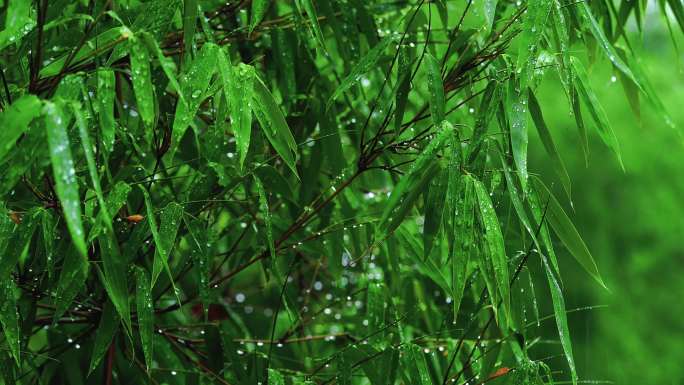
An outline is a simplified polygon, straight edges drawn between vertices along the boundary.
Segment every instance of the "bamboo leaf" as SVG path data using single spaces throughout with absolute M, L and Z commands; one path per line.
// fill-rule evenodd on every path
M 430 108 L 433 124 L 437 125 L 445 119 L 445 101 L 444 86 L 442 81 L 441 68 L 441 64 L 435 57 L 428 53 L 425 56 L 427 71 L 427 79 L 430 98 Z
M 97 91 L 99 123 L 104 149 L 107 154 L 111 153 L 114 147 L 116 132 L 116 122 L 114 117 L 115 97 L 115 75 L 113 69 L 101 69 L 97 74 L 97 81 L 98 87 Z
M 0 33 L 0 51 L 11 44 L 20 42 L 20 40 L 34 28 L 36 23 L 34 14 L 31 9 L 31 3 L 23 0 L 8 0 L 4 5 L 6 8 L 4 28 Z
M 255 73 L 253 85 L 254 89 L 253 100 L 256 115 L 264 134 L 276 151 L 295 175 L 298 175 L 295 163 L 297 155 L 297 145 L 283 114 L 273 96 L 261 79 Z
M 544 184 L 539 179 L 535 179 L 535 184 L 539 195 L 539 199 L 543 202 L 548 202 L 548 211 L 546 216 L 549 223 L 561 241 L 568 250 L 586 271 L 603 287 L 607 289 L 601 277 L 593 257 L 572 222 L 556 199 Z
M 249 29 L 250 35 L 256 27 L 263 19 L 268 9 L 269 4 L 269 0 L 254 0 L 251 5 L 251 9 Z
M 508 104 L 509 106 L 507 111 L 510 124 L 510 138 L 513 157 L 516 166 L 523 190 L 526 188 L 528 176 L 527 165 L 528 130 L 527 113 L 527 94 L 522 94 L 515 90 L 512 82 L 510 82 L 508 92 Z
M 146 47 L 138 37 L 129 39 L 130 51 L 131 77 L 139 114 L 146 127 L 152 127 L 154 123 L 155 115 L 154 90 L 151 79 L 149 54 Z
M 590 113 L 596 125 L 599 135 L 606 145 L 615 153 L 622 168 L 624 169 L 624 166 L 618 142 L 616 137 L 608 120 L 607 115 L 603 109 L 597 97 L 594 93 L 583 65 L 577 58 L 571 56 L 571 60 L 574 71 L 577 76 L 578 83 L 576 83 L 578 91 Z
M 252 120 L 252 103 L 251 99 L 254 91 L 254 72 L 241 65 L 236 68 L 232 67 L 228 55 L 221 51 L 218 55 L 218 62 L 223 82 L 223 89 L 229 108 L 231 115 L 231 127 L 234 133 L 239 156 L 239 164 L 242 169 L 250 144 Z
M 13 280 L 9 279 L 3 279 L 0 283 L 0 323 L 2 327 L 6 342 L 9 347 L 12 356 L 18 365 L 21 365 L 20 349 L 21 339 L 19 324 L 19 317 L 17 313 L 17 307 L 15 295 L 15 286 Z
M 74 245 L 83 259 L 87 259 L 87 252 L 81 215 L 80 199 L 75 168 L 71 152 L 69 139 L 67 133 L 68 116 L 64 113 L 62 103 L 46 102 L 43 109 L 46 118 L 45 123 L 49 149 L 55 183 L 55 189 L 61 204 L 63 213 Z
M 136 283 L 136 309 L 138 317 L 139 332 L 145 361 L 148 371 L 152 368 L 153 356 L 154 317 L 154 310 L 153 301 L 150 289 L 152 285 L 146 271 L 139 267 L 135 267 Z
M 98 327 L 92 352 L 88 374 L 90 375 L 97 367 L 110 346 L 118 328 L 117 327 L 119 323 L 118 315 L 113 305 L 109 302 L 106 302 L 103 308 Z
M 4 163 L 6 156 L 14 147 L 17 141 L 24 133 L 28 128 L 29 124 L 40 115 L 40 108 L 41 102 L 35 95 L 24 95 L 9 106 L 0 113 L 0 126 L 4 128 L 0 132 L 0 164 Z
M 488 255 L 486 256 L 491 264 L 499 293 L 503 302 L 503 306 L 507 319 L 510 319 L 510 295 L 509 290 L 510 280 L 507 257 L 505 251 L 504 242 L 498 219 L 488 192 L 482 182 L 473 179 L 475 193 L 477 198 L 480 216 L 485 231 L 484 238 Z M 493 303 L 495 309 L 498 305 L 497 303 Z M 495 297 L 491 291 L 490 296 Z
M 551 159 L 555 171 L 560 180 L 569 200 L 571 201 L 571 184 L 569 175 L 560 155 L 555 145 L 550 132 L 544 120 L 541 108 L 532 90 L 529 90 L 528 96 L 529 108 L 532 119 L 536 126 L 541 140 L 547 153 Z

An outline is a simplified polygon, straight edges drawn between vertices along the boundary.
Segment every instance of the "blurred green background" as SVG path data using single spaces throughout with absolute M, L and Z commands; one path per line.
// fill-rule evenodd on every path
M 561 260 L 568 309 L 597 305 L 607 306 L 569 314 L 570 327 L 580 379 L 591 383 L 605 380 L 620 384 L 684 384 L 684 222 L 684 130 L 684 88 L 683 55 L 674 47 L 666 26 L 658 15 L 652 14 L 641 37 L 633 30 L 634 47 L 649 78 L 677 126 L 678 132 L 666 126 L 645 100 L 641 100 L 641 121 L 635 117 L 620 83 L 608 62 L 602 59 L 590 64 L 591 79 L 620 142 L 625 168 L 623 172 L 614 154 L 600 141 L 592 127 L 587 127 L 591 135 L 589 163 L 586 167 L 573 117 L 559 82 L 549 79 L 538 93 L 543 111 L 572 179 L 575 223 L 596 259 L 610 292 L 605 291 L 594 282 L 567 256 Z M 535 138 L 530 147 L 532 168 L 550 182 L 556 180 L 539 139 Z M 678 47 L 684 47 L 680 30 L 674 30 Z M 559 198 L 564 194 L 557 188 Z

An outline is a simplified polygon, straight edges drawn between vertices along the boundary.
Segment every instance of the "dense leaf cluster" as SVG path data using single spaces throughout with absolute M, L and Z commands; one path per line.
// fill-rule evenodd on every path
M 570 177 L 544 118 L 535 91 L 540 82 L 556 76 L 566 94 L 548 103 L 566 103 L 576 121 L 580 146 L 588 159 L 588 128 L 592 127 L 620 160 L 619 144 L 586 72 L 593 59 L 611 62 L 636 113 L 641 97 L 651 104 L 669 127 L 673 125 L 633 54 L 625 28 L 643 25 L 646 0 L 576 2 L 560 0 L 273 1 L 121 0 L 50 1 L 6 0 L 1 2 L 0 223 L 0 371 L 5 384 L 217 383 L 222 384 L 422 384 L 545 383 L 562 378 L 577 383 L 556 248 L 564 247 L 599 285 L 604 285 L 595 261 L 566 212 L 572 198 Z M 528 132 L 536 129 L 555 172 L 550 184 L 527 168 Z M 552 318 L 566 366 L 550 367 L 539 349 L 542 322 Z M 660 0 L 661 11 L 684 25 L 682 2 Z M 536 295 L 551 297 L 552 309 L 538 309 Z

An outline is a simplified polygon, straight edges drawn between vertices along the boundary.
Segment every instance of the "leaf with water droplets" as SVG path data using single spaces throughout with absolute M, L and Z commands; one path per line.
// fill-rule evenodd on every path
M 66 252 L 59 279 L 55 301 L 55 311 L 53 315 L 53 324 L 57 322 L 70 306 L 76 296 L 85 283 L 88 276 L 89 266 L 89 262 L 86 255 L 83 255 L 70 247 Z
M 251 137 L 252 115 L 252 104 L 251 100 L 253 92 L 254 76 L 254 72 L 243 65 L 240 65 L 236 68 L 232 67 L 227 53 L 220 51 L 218 54 L 218 63 L 223 82 L 223 89 L 229 108 L 231 116 L 231 127 L 235 136 L 236 146 L 238 151 L 240 168 L 242 168 L 248 152 Z
M 442 169 L 436 177 L 430 181 L 428 191 L 424 196 L 425 200 L 423 236 L 424 253 L 426 259 L 430 254 L 441 227 L 446 198 L 446 194 L 448 182 L 448 170 Z
M 35 207 L 26 212 L 21 218 L 21 222 L 17 224 L 13 222 L 5 215 L 5 223 L 0 226 L 0 236 L 4 236 L 0 240 L 0 255 L 3 255 L 0 259 L 0 280 L 6 280 L 11 278 L 9 276 L 19 261 L 23 260 L 27 253 L 40 216 L 43 209 L 39 207 Z
M 180 86 L 184 95 L 187 103 L 177 103 L 174 117 L 172 133 L 172 141 L 170 153 L 172 156 L 177 149 L 188 127 L 192 122 L 202 102 L 208 95 L 207 91 L 212 77 L 217 68 L 217 53 L 221 49 L 214 44 L 208 43 L 203 45 L 196 57 L 186 68 L 180 78 Z
M 430 98 L 430 108 L 433 124 L 438 125 L 445 117 L 445 95 L 441 72 L 441 64 L 436 58 L 429 53 L 426 53 L 425 57 L 427 70 L 427 82 Z
M 549 223 L 558 237 L 568 250 L 580 264 L 602 287 L 606 287 L 601 277 L 594 259 L 572 222 L 565 212 L 560 204 L 540 179 L 535 178 L 535 186 L 541 203 L 548 202 L 548 208 L 546 218 Z
M 296 167 L 297 145 L 285 118 L 273 96 L 270 91 L 258 76 L 254 73 L 254 80 L 253 84 L 254 94 L 253 93 L 254 110 L 263 132 L 266 137 L 276 151 L 292 171 L 298 178 Z
M 570 371 L 573 385 L 576 385 L 578 381 L 574 360 L 565 307 L 565 303 L 561 289 L 557 279 L 555 277 L 546 257 L 542 254 L 540 254 L 542 260 L 550 291 L 553 305 L 554 313 L 560 340 Z
M 100 131 L 102 136 L 102 143 L 105 154 L 108 155 L 113 149 L 115 141 L 116 127 L 116 122 L 114 117 L 115 95 L 115 75 L 113 70 L 109 68 L 101 69 L 97 72 L 97 85 L 98 111 Z
M 584 105 L 588 108 L 597 128 L 599 135 L 606 145 L 615 153 L 622 168 L 624 169 L 624 166 L 617 138 L 614 133 L 611 126 L 607 115 L 594 92 L 585 69 L 580 60 L 573 56 L 571 62 L 578 81 L 576 85 L 580 96 L 584 102 Z
M 196 219 L 190 220 L 187 214 L 184 218 L 190 238 L 191 256 L 193 262 L 197 268 L 199 279 L 198 288 L 204 316 L 207 321 L 211 297 L 210 298 L 211 260 L 210 256 L 211 250 L 211 244 L 209 236 L 210 231 L 202 221 Z
M 259 209 L 263 216 L 266 227 L 266 233 L 268 245 L 267 245 L 271 257 L 272 263 L 275 263 L 276 257 L 276 253 L 273 236 L 272 225 L 272 220 L 270 211 L 268 203 L 268 197 L 262 183 L 255 174 L 254 181 L 255 185 L 259 198 Z
M 93 347 L 88 374 L 89 375 L 96 369 L 102 359 L 110 346 L 116 332 L 119 321 L 117 312 L 115 311 L 115 307 L 109 302 L 105 303 L 101 314 Z
M 35 14 L 32 10 L 32 2 L 24 0 L 10 0 L 5 3 L 3 9 L 6 10 L 4 28 L 0 33 L 0 51 L 12 43 L 19 43 L 21 39 L 33 29 L 36 23 L 35 18 Z
M 516 90 L 513 81 L 509 85 L 507 102 L 508 106 L 507 112 L 510 126 L 510 139 L 513 156 L 523 190 L 526 188 L 528 176 L 527 165 L 528 130 L 527 123 L 527 111 L 526 107 L 527 101 L 527 94 L 521 94 Z
M 316 9 L 312 0 L 297 0 L 296 5 L 300 13 L 302 13 L 302 9 L 305 11 L 309 21 L 308 25 L 314 37 L 322 49 L 326 50 L 325 44 L 325 40 L 321 29 L 319 23 L 317 14 Z
M 20 351 L 21 333 L 19 327 L 19 317 L 16 308 L 15 285 L 13 279 L 5 278 L 0 281 L 0 323 L 2 326 L 5 338 L 5 342 L 9 347 L 11 354 L 19 366 L 20 364 Z
M 527 3 L 527 11 L 525 12 L 523 25 L 520 37 L 519 48 L 519 52 L 517 62 L 517 69 L 521 72 L 520 81 L 520 92 L 524 94 L 527 87 L 534 73 L 534 58 L 536 54 L 538 45 L 543 33 L 547 19 L 551 10 L 552 0 L 529 0 Z
M 55 189 L 60 202 L 65 220 L 74 245 L 83 258 L 87 260 L 87 252 L 81 215 L 81 209 L 79 192 L 74 163 L 72 157 L 69 140 L 67 133 L 67 116 L 64 112 L 62 103 L 45 102 L 44 108 L 45 120 L 49 150 L 55 182 Z
M 104 198 L 93 152 L 93 148 L 86 123 L 82 113 L 80 103 L 71 103 L 79 133 L 90 176 L 100 207 L 100 214 L 105 224 L 106 233 L 105 237 L 100 239 L 100 249 L 102 257 L 104 272 L 104 286 L 127 328 L 128 334 L 132 332 L 128 297 L 128 288 L 125 262 L 121 257 L 116 237 L 112 225 L 112 218 L 109 213 L 107 204 Z
M 405 369 L 404 375 L 406 384 L 419 385 L 430 385 L 433 383 L 428 372 L 427 365 L 422 349 L 417 345 L 410 343 L 404 348 L 402 358 L 401 356 L 402 365 Z
M 341 82 L 330 97 L 326 104 L 326 110 L 328 110 L 334 101 L 341 95 L 361 80 L 361 76 L 373 69 L 387 47 L 395 40 L 394 35 L 388 35 L 362 57 L 357 64 L 353 67 L 351 71 Z
M 0 127 L 3 127 L 0 131 L 0 164 L 4 163 L 5 157 L 9 152 L 15 148 L 16 142 L 28 128 L 33 119 L 40 115 L 40 108 L 41 102 L 35 95 L 27 94 L 18 99 L 4 109 L 0 114 Z
M 106 200 L 107 213 L 116 214 L 124 205 L 132 188 L 126 182 L 119 181 L 112 187 Z M 93 241 L 98 236 L 104 232 L 105 227 L 107 227 L 104 211 L 103 210 L 99 212 L 94 224 L 88 236 L 87 241 L 89 243 Z M 111 220 L 113 216 L 107 216 Z
M 153 356 L 154 319 L 154 310 L 153 301 L 150 288 L 151 287 L 150 280 L 146 271 L 140 267 L 135 267 L 136 283 L 136 308 L 138 319 L 138 324 L 143 353 L 148 371 L 152 368 Z
M 181 222 L 183 214 L 183 207 L 175 202 L 171 202 L 161 211 L 157 248 L 153 264 L 152 276 L 151 277 L 153 287 L 159 275 L 164 268 L 169 274 L 169 278 L 173 280 L 168 264 L 168 260 L 171 255 L 171 251 L 175 244 L 177 232 Z
M 138 37 L 130 39 L 130 53 L 131 75 L 132 82 L 139 114 L 146 127 L 152 127 L 154 122 L 155 116 L 154 90 L 151 79 L 149 54 L 145 46 Z
M 509 286 L 510 282 L 508 262 L 505 250 L 504 241 L 498 218 L 489 195 L 483 183 L 477 180 L 473 180 L 475 191 L 477 198 L 481 222 L 484 228 L 484 237 L 486 253 L 481 256 L 489 259 L 485 262 L 491 265 L 494 275 L 495 283 L 501 296 L 503 306 L 507 319 L 510 319 L 510 301 Z M 490 289 L 490 296 L 494 301 L 494 294 Z M 498 307 L 498 303 L 492 303 L 495 309 Z
M 550 132 L 544 120 L 540 105 L 531 89 L 528 91 L 528 98 L 530 113 L 532 119 L 536 126 L 541 140 L 547 153 L 551 159 L 555 171 L 560 180 L 569 200 L 571 201 L 571 184 L 569 175 L 560 155 L 556 147 Z

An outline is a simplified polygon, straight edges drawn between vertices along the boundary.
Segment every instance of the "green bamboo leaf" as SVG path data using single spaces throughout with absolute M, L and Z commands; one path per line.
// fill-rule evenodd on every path
M 148 371 L 152 368 L 153 356 L 154 318 L 154 310 L 153 301 L 150 288 L 151 286 L 150 280 L 146 271 L 140 267 L 135 267 L 136 283 L 136 308 L 138 319 L 139 332 L 145 361 Z
M 425 56 L 427 71 L 427 80 L 430 97 L 430 108 L 433 124 L 437 125 L 438 124 L 445 119 L 445 99 L 444 86 L 441 73 L 441 64 L 435 57 L 428 53 Z
M 23 0 L 8 0 L 4 5 L 6 10 L 4 28 L 0 33 L 0 51 L 11 44 L 18 43 L 27 34 L 32 31 L 36 24 L 35 15 L 32 11 L 31 2 Z
M 180 78 L 181 93 L 186 96 L 186 103 L 178 103 L 176 106 L 172 132 L 172 142 L 170 154 L 174 154 L 189 125 L 191 124 L 201 104 L 209 95 L 208 90 L 211 79 L 217 68 L 217 53 L 221 49 L 214 44 L 209 43 L 203 45 L 195 59 L 189 64 Z
M 297 145 L 283 114 L 273 96 L 269 90 L 260 78 L 254 74 L 253 91 L 254 111 L 264 134 L 276 151 L 296 176 L 299 176 L 296 169 Z
M 153 287 L 163 268 L 169 273 L 170 280 L 173 280 L 168 264 L 168 260 L 171 256 L 171 252 L 175 244 L 177 232 L 182 220 L 183 212 L 183 207 L 175 202 L 170 202 L 161 212 L 159 229 L 158 233 L 159 241 L 153 264 L 152 277 L 151 279 Z
M 141 39 L 136 37 L 129 40 L 131 75 L 132 82 L 139 114 L 146 127 L 152 127 L 154 123 L 155 115 L 154 90 L 151 79 L 149 54 Z
M 107 213 L 116 213 L 123 207 L 126 202 L 131 189 L 130 185 L 124 182 L 119 181 L 112 187 L 110 192 L 106 199 Z M 105 210 L 100 210 L 93 226 L 92 227 L 87 239 L 88 244 L 105 232 L 105 228 L 111 227 L 111 225 L 107 225 L 105 215 Z M 108 215 L 109 220 L 113 219 L 113 215 Z
M 548 207 L 546 215 L 546 219 L 551 226 L 558 237 L 568 250 L 586 271 L 603 287 L 607 289 L 601 277 L 593 257 L 570 219 L 554 196 L 543 183 L 537 178 L 535 178 L 535 184 L 541 202 L 548 202 Z
M 320 46 L 325 52 L 326 48 L 325 45 L 325 40 L 321 29 L 319 23 L 317 14 L 316 9 L 312 0 L 297 0 L 296 4 L 301 15 L 303 8 L 309 20 L 309 28 Z
M 45 262 L 48 275 L 48 279 L 52 280 L 55 270 L 55 243 L 57 223 L 56 216 L 49 211 L 45 210 L 42 214 L 41 219 L 41 223 L 43 239 L 43 243 L 45 248 Z M 4 249 L 0 246 L 0 250 Z
M 590 8 L 586 2 L 581 2 L 576 4 L 576 8 L 580 16 L 585 20 L 587 25 L 604 53 L 616 68 L 632 80 L 641 89 L 643 89 L 641 85 L 634 75 L 629 67 L 624 62 L 605 35 L 602 28 L 594 17 Z
M 408 47 L 402 46 L 399 48 L 398 61 L 398 69 L 397 88 L 395 98 L 395 103 L 396 107 L 395 114 L 395 129 L 398 133 L 402 124 L 405 110 L 408 103 L 408 98 L 411 88 L 411 52 Z
M 113 305 L 109 302 L 106 302 L 103 308 L 96 334 L 95 340 L 91 354 L 90 364 L 88 374 L 89 375 L 96 369 L 102 359 L 110 346 L 116 333 L 119 322 L 118 315 Z
M 7 154 L 16 146 L 16 142 L 28 128 L 31 122 L 40 115 L 40 109 L 41 101 L 34 95 L 29 94 L 23 96 L 15 101 L 0 113 L 0 127 L 4 127 L 0 132 L 0 164 L 4 163 Z
M 577 385 L 578 381 L 570 337 L 565 306 L 565 302 L 563 296 L 562 291 L 545 256 L 541 254 L 541 256 L 551 295 L 556 323 L 559 334 L 560 340 L 570 371 L 573 385 Z
M 520 38 L 517 68 L 521 70 L 520 87 L 520 93 L 524 94 L 527 87 L 532 79 L 535 58 L 539 42 L 545 29 L 545 25 L 547 20 L 553 3 L 549 0 L 529 0 L 527 3 L 527 8 Z
M 218 53 L 218 63 L 223 82 L 223 89 L 229 108 L 231 116 L 231 127 L 234 133 L 237 148 L 239 156 L 239 164 L 242 169 L 248 151 L 251 137 L 252 115 L 252 104 L 251 99 L 253 94 L 254 80 L 254 72 L 243 65 L 233 68 L 227 53 L 222 51 Z
M 352 69 L 350 73 L 342 80 L 340 84 L 335 90 L 326 103 L 326 110 L 329 110 L 333 102 L 341 95 L 361 80 L 361 76 L 376 67 L 376 63 L 380 58 L 385 50 L 395 39 L 395 35 L 388 35 L 362 57 L 356 65 Z
M 269 0 L 253 0 L 251 6 L 250 20 L 249 29 L 250 36 L 252 32 L 256 27 L 263 19 L 268 9 L 269 5 Z
M 197 268 L 199 279 L 198 287 L 200 299 L 202 303 L 202 307 L 205 320 L 208 318 L 208 314 L 211 298 L 210 298 L 211 260 L 210 256 L 211 246 L 208 231 L 200 220 L 189 220 L 189 216 L 185 215 L 184 218 L 190 237 L 191 251 L 191 258 Z
M 550 132 L 544 120 L 541 108 L 532 90 L 529 90 L 528 95 L 528 99 L 530 114 L 535 125 L 536 126 L 541 140 L 547 153 L 551 159 L 555 171 L 560 180 L 569 200 L 571 201 L 571 184 L 569 175 L 560 155 L 555 145 Z
M 72 158 L 69 139 L 67 133 L 68 116 L 64 113 L 62 103 L 45 102 L 43 110 L 46 118 L 45 122 L 50 156 L 55 180 L 55 189 L 61 204 L 64 217 L 74 245 L 84 260 L 88 258 L 81 215 L 80 199 L 74 163 Z
M 622 168 L 624 167 L 618 141 L 608 120 L 608 118 L 592 88 L 585 69 L 579 59 L 571 57 L 572 65 L 578 81 L 576 85 L 584 104 L 589 110 L 596 125 L 599 135 L 606 145 L 615 153 Z
M 429 256 L 432 250 L 435 240 L 440 230 L 444 211 L 448 181 L 448 171 L 444 169 L 430 182 L 428 192 L 425 196 L 425 205 L 423 234 L 424 252 L 425 259 Z
M 183 34 L 184 52 L 186 60 L 194 56 L 194 45 L 198 11 L 198 0 L 184 0 L 183 3 L 184 6 L 183 11 Z
M 473 180 L 475 191 L 477 198 L 480 216 L 485 231 L 484 236 L 486 247 L 488 260 L 492 267 L 497 286 L 503 302 L 503 306 L 507 319 L 510 319 L 510 295 L 509 291 L 510 279 L 507 256 L 505 251 L 503 235 L 502 235 L 498 219 L 488 192 L 482 182 L 477 180 Z M 495 303 L 493 305 L 495 309 L 499 305 Z M 489 296 L 494 297 L 491 291 Z
M 272 263 L 275 263 L 276 257 L 276 253 L 273 236 L 272 223 L 272 219 L 268 203 L 268 197 L 264 188 L 264 187 L 258 177 L 255 176 L 254 179 L 255 187 L 256 187 L 259 199 L 259 211 L 262 213 L 266 227 L 266 233 L 268 245 L 267 246 L 271 257 Z
M 128 298 L 128 288 L 126 276 L 126 265 L 120 254 L 116 237 L 112 225 L 112 218 L 109 213 L 108 206 L 103 194 L 93 152 L 93 146 L 91 142 L 86 123 L 78 103 L 72 103 L 72 107 L 79 133 L 90 176 L 100 207 L 100 211 L 106 231 L 106 237 L 99 242 L 103 261 L 105 288 L 122 319 L 130 336 L 132 331 Z
M 467 269 L 475 235 L 474 231 L 475 205 L 476 197 L 474 191 L 474 186 L 471 178 L 462 177 L 459 165 L 459 149 L 455 145 L 458 141 L 452 140 L 452 152 L 449 168 L 447 195 L 448 222 L 449 226 L 446 235 L 449 242 L 449 256 L 451 260 L 451 294 L 453 306 L 454 321 L 457 319 L 467 280 Z
M 0 281 L 0 323 L 2 327 L 6 342 L 13 357 L 18 365 L 20 365 L 20 352 L 21 334 L 19 326 L 19 317 L 17 312 L 15 292 L 15 286 L 13 280 L 5 278 Z
M 177 70 L 175 62 L 169 57 L 165 56 L 159 45 L 159 44 L 152 34 L 145 31 L 142 31 L 137 34 L 138 38 L 143 40 L 146 45 L 147 50 L 156 57 L 163 71 L 167 78 L 172 89 L 177 92 L 180 103 L 187 104 L 185 96 L 176 76 L 176 72 Z
M 523 190 L 526 188 L 528 176 L 527 165 L 528 131 L 527 110 L 527 94 L 522 94 L 515 90 L 513 82 L 510 82 L 508 92 L 508 107 L 507 111 L 510 127 L 510 137 L 511 145 L 514 161 L 516 166 Z
M 484 0 L 480 3 L 482 7 L 482 12 L 484 16 L 486 22 L 485 26 L 488 31 L 492 29 L 495 18 L 496 9 L 498 0 Z
M 405 369 L 404 376 L 406 383 L 414 385 L 430 385 L 433 383 L 428 372 L 426 360 L 421 348 L 414 344 L 409 344 L 404 348 L 402 358 L 401 356 L 402 365 Z
M 112 69 L 100 69 L 97 73 L 97 82 L 98 86 L 97 91 L 99 123 L 103 146 L 105 154 L 111 153 L 114 147 L 116 131 L 116 122 L 114 117 L 115 97 L 115 75 Z
M 24 259 L 29 250 L 30 243 L 41 215 L 42 208 L 33 208 L 24 214 L 20 223 L 15 225 L 8 217 L 5 217 L 5 223 L 0 226 L 0 236 L 3 236 L 0 240 L 0 255 L 3 255 L 0 259 L 0 280 L 6 280 L 14 269 L 18 262 Z
M 62 266 L 55 297 L 55 311 L 53 315 L 53 323 L 56 323 L 71 305 L 74 299 L 84 285 L 88 276 L 89 266 L 89 262 L 86 256 L 71 248 L 67 252 Z

